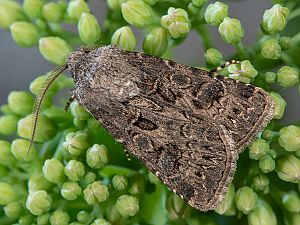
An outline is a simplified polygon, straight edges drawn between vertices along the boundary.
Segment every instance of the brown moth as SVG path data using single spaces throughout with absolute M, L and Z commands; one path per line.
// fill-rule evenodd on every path
M 112 135 L 119 142 L 144 164 L 169 187 L 193 207 L 202 211 L 213 209 L 221 202 L 233 177 L 238 156 L 243 150 L 267 124 L 272 118 L 274 107 L 273 100 L 263 89 L 239 82 L 232 79 L 199 69 L 176 63 L 172 61 L 144 54 L 140 52 L 131 52 L 120 49 L 114 46 L 107 46 L 89 51 L 81 49 L 70 54 L 67 64 L 51 75 L 48 84 L 37 101 L 36 117 L 40 109 L 40 104 L 50 83 L 55 79 L 62 70 L 68 68 L 75 83 L 73 95 Z M 36 125 L 36 121 L 33 131 L 33 141 Z

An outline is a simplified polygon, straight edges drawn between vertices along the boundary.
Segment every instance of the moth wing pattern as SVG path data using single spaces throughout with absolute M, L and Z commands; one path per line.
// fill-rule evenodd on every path
M 79 103 L 88 109 L 91 113 L 111 134 L 141 161 L 167 185 L 191 205 L 199 210 L 204 211 L 215 208 L 221 201 L 234 174 L 238 154 L 241 150 L 267 123 L 271 118 L 273 111 L 273 103 L 264 91 L 251 85 L 247 85 L 219 76 L 214 78 L 208 76 L 209 72 L 138 52 L 128 52 L 113 46 L 106 46 L 87 53 L 81 51 L 75 52 L 69 57 L 68 66 L 75 81 L 74 93 Z

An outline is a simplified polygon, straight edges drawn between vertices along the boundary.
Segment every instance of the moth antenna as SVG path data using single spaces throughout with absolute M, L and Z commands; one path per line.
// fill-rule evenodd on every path
M 25 159 L 27 159 L 29 153 L 33 144 L 35 136 L 38 123 L 38 118 L 43 100 L 45 96 L 51 85 L 59 75 L 67 69 L 67 64 L 63 64 L 65 65 L 59 66 L 53 70 L 49 76 L 48 76 L 41 89 L 39 94 L 36 97 L 34 105 L 32 115 L 33 113 L 32 120 L 32 130 L 29 148 L 28 148 Z

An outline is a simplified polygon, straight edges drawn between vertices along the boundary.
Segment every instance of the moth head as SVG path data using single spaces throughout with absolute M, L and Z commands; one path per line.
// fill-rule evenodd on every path
M 82 61 L 82 57 L 83 59 L 88 52 L 86 52 L 83 48 L 79 48 L 79 49 L 69 54 L 67 61 L 67 65 L 69 70 L 72 71 L 74 70 L 77 64 L 78 63 Z

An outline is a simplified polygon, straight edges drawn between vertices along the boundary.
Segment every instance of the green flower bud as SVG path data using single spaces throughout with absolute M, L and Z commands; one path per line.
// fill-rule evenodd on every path
M 48 190 L 52 187 L 52 183 L 47 180 L 46 179 L 41 172 L 39 172 L 31 175 L 28 182 L 28 186 L 29 192 L 34 192 L 40 190 Z
M 287 225 L 296 225 L 300 224 L 300 213 L 291 213 L 285 212 L 284 215 L 284 224 Z
M 260 175 L 257 175 L 253 178 L 252 187 L 255 191 L 267 191 L 269 188 L 269 180 L 267 176 L 263 174 L 258 174 Z
M 34 192 L 33 192 L 29 194 L 26 203 L 26 207 L 32 214 L 37 216 L 41 215 L 49 210 L 50 210 L 51 204 L 51 198 L 47 193 L 46 191 L 42 190 Z
M 172 7 L 171 6 L 168 10 L 168 15 L 163 15 L 165 16 L 161 17 L 161 21 L 160 21 L 163 28 L 167 29 L 172 37 L 173 38 L 178 38 L 186 36 L 190 31 L 191 27 L 191 24 L 187 13 L 184 9 L 178 8 L 176 9 Z
M 1 182 L 0 183 L 0 205 L 6 205 L 14 201 L 18 198 L 17 192 L 14 190 L 13 186 L 7 183 Z
M 52 215 L 50 217 L 50 221 L 51 225 L 68 225 L 70 220 L 70 218 L 67 212 L 66 212 L 62 210 L 58 210 L 54 211 Z
M 287 103 L 281 96 L 281 95 L 275 92 L 270 92 L 269 94 L 273 99 L 273 100 L 275 103 L 275 108 L 273 116 L 274 119 L 281 119 L 283 116 Z
M 249 150 L 249 157 L 254 160 L 258 160 L 264 157 L 270 150 L 269 144 L 264 140 L 262 139 L 257 139 L 250 145 Z
M 86 13 L 84 12 L 89 13 L 90 11 L 88 4 L 83 0 L 74 0 L 70 1 L 67 8 L 67 12 L 68 16 L 72 19 L 78 20 L 81 16 L 81 14 Z
M 106 201 L 109 197 L 109 194 L 108 187 L 104 185 L 99 181 L 96 181 L 91 184 L 89 184 L 85 190 L 83 192 L 85 201 L 90 205 L 93 205 L 102 202 Z
M 237 19 L 232 19 L 228 17 L 227 16 L 219 26 L 219 32 L 224 41 L 230 44 L 235 44 L 239 43 L 244 36 L 244 30 L 239 20 Z
M 291 48 L 292 46 L 292 39 L 289 37 L 282 37 L 279 39 L 279 43 L 280 45 L 282 50 L 287 50 Z
M 72 49 L 67 43 L 67 42 L 62 39 L 58 37 L 44 37 L 39 40 L 39 50 L 43 57 L 47 60 L 55 64 L 62 65 L 66 62 L 66 59 L 70 53 L 71 53 Z
M 83 107 L 80 105 L 78 101 L 73 101 L 70 106 L 71 112 L 72 115 L 76 118 L 80 120 L 86 120 L 91 117 L 89 112 L 87 112 L 87 110 Z
M 134 50 L 136 47 L 136 39 L 133 32 L 132 31 L 127 25 L 116 30 L 113 35 L 111 39 L 111 44 L 116 45 L 120 46 L 119 47 L 124 49 L 130 51 Z
M 225 216 L 227 212 L 234 206 L 235 192 L 235 188 L 233 184 L 231 183 L 228 188 L 227 193 L 225 195 L 223 200 L 222 201 L 215 210 L 218 214 L 222 215 L 224 214 Z
M 86 157 L 87 163 L 91 168 L 95 168 L 98 169 L 104 166 L 108 161 L 108 154 L 107 149 L 104 145 L 94 144 L 92 147 L 87 150 Z
M 150 33 L 145 37 L 143 44 L 143 48 L 145 52 L 152 55 L 159 56 L 163 55 L 166 50 L 168 46 L 168 35 L 166 30 L 160 27 L 156 27 L 152 29 L 151 29 Z
M 200 7 L 204 5 L 208 0 L 192 0 L 192 4 L 198 7 Z
M 248 224 L 251 225 L 277 225 L 277 221 L 276 216 L 272 208 L 268 203 L 264 201 L 259 199 L 257 202 L 257 206 L 248 216 Z
M 133 25 L 139 28 L 143 28 L 147 27 L 152 24 L 153 16 L 152 8 L 149 5 L 142 1 L 138 0 L 129 0 L 121 5 L 121 8 L 123 17 L 128 23 Z
M 29 88 L 32 94 L 37 95 L 39 95 L 42 88 L 44 84 L 48 77 L 48 75 L 41 75 L 43 76 L 39 76 L 32 81 Z M 56 94 L 57 93 L 59 89 L 59 85 L 58 83 L 54 81 L 51 85 L 47 92 L 46 98 L 48 96 L 52 96 Z M 47 98 L 44 100 L 47 101 Z
M 37 217 L 37 225 L 47 225 L 49 224 L 50 214 L 48 213 L 44 213 L 46 214 L 43 214 Z
M 24 91 L 13 91 L 9 93 L 8 98 L 8 104 L 10 108 L 14 113 L 22 115 L 27 115 L 31 113 L 33 108 L 34 100 L 33 96 L 29 93 Z
M 3 104 L 5 105 L 0 106 L 0 111 L 5 114 L 14 114 L 14 112 L 9 108 L 8 104 Z
M 23 225 L 29 225 L 33 224 L 34 220 L 34 216 L 30 214 L 26 215 L 21 217 L 20 218 L 18 222 L 18 224 Z
M 280 58 L 281 54 L 281 48 L 279 44 L 278 40 L 274 39 L 269 39 L 265 41 L 261 44 L 261 53 L 264 58 L 276 60 Z
M 17 21 L 24 20 L 26 19 L 25 15 L 23 13 L 21 6 L 16 2 L 8 0 L 1 0 L 0 3 L 0 28 L 4 29 L 8 29 L 10 26 L 12 24 Z
M 166 208 L 168 212 L 168 216 L 170 220 L 182 220 L 186 218 L 190 211 L 190 208 L 186 202 L 177 195 L 172 193 L 170 193 L 167 199 L 166 206 Z
M 64 13 L 64 9 L 61 5 L 61 4 L 53 2 L 49 2 L 44 5 L 42 9 L 42 14 L 44 18 L 45 19 L 49 22 L 59 22 L 63 19 Z
M 100 37 L 101 31 L 101 29 L 96 17 L 89 13 L 83 13 L 80 18 L 78 24 L 78 29 L 79 35 L 82 41 L 87 44 L 95 44 Z
M 17 129 L 18 117 L 17 117 L 14 115 L 5 115 L 0 117 L 0 133 L 6 135 L 10 135 L 16 132 Z
M 64 171 L 64 167 L 62 163 L 59 160 L 55 159 L 47 159 L 44 163 L 42 170 L 43 172 L 44 177 L 49 181 L 56 184 L 61 183 L 64 181 L 65 177 Z
M 75 132 L 77 133 L 73 132 L 67 134 L 65 142 L 63 144 L 64 148 L 72 155 L 74 156 L 78 156 L 82 154 L 89 146 L 90 144 L 89 145 L 88 133 L 83 131 L 79 131 Z
M 137 198 L 133 196 L 127 195 L 122 195 L 117 199 L 116 206 L 117 211 L 119 212 L 121 216 L 126 217 L 133 216 L 137 214 L 139 210 L 139 202 Z
M 192 3 L 189 3 L 187 7 L 187 11 L 190 16 L 192 17 L 197 16 L 201 9 L 201 8 L 197 6 Z
M 74 160 L 70 160 L 67 164 L 64 169 L 65 173 L 66 176 L 72 181 L 78 181 L 85 175 L 85 171 L 83 163 L 79 161 Z
M 28 140 L 20 139 L 15 139 L 12 143 L 11 147 L 11 151 L 15 158 L 20 161 L 30 161 L 34 159 L 37 155 L 37 154 L 36 150 L 34 146 L 32 146 L 31 150 L 28 154 L 28 148 L 29 150 L 30 143 Z
M 33 24 L 26 22 L 21 21 L 19 22 L 14 22 L 10 27 L 11 34 L 13 39 L 16 43 L 22 47 L 30 47 L 35 46 L 38 42 L 39 37 L 39 33 L 37 29 Z
M 73 118 L 73 124 L 79 129 L 84 129 L 84 128 L 86 125 L 86 121 L 82 120 L 80 120 L 77 118 Z
M 111 223 L 110 223 L 104 219 L 100 218 L 102 219 L 98 219 L 94 220 L 92 224 L 90 225 L 111 225 Z
M 0 164 L 7 165 L 11 164 L 13 157 L 11 153 L 11 144 L 9 142 L 2 140 L 0 140 Z M 1 121 L 0 123 L 0 129 L 1 127 Z
M 297 193 L 295 192 L 289 192 L 291 193 L 287 193 L 282 196 L 282 203 L 285 209 L 290 212 L 299 213 L 300 211 L 300 199 Z
M 23 9 L 27 16 L 32 19 L 36 19 L 40 17 L 41 15 L 42 8 L 44 3 L 43 0 L 24 0 L 23 5 Z
M 242 61 L 240 65 L 241 65 L 241 76 L 249 78 L 253 78 L 257 76 L 258 72 L 256 71 L 254 67 L 249 60 L 246 60 Z
M 225 17 L 228 17 L 228 6 L 225 4 L 221 2 L 214 2 L 216 3 L 209 4 L 206 9 L 204 15 L 205 21 L 209 24 L 218 26 L 221 24 Z
M 259 160 L 259 166 L 263 173 L 268 173 L 274 170 L 275 168 L 275 162 L 271 156 L 267 155 L 263 157 Z
M 21 203 L 22 202 L 14 201 L 16 202 L 12 202 L 6 205 L 4 208 L 5 215 L 10 218 L 17 218 L 21 216 L 21 215 L 24 211 L 24 209 Z
M 277 73 L 277 81 L 281 86 L 285 87 L 285 88 L 294 86 L 295 85 L 299 82 L 299 71 L 298 69 L 287 66 L 284 66 L 280 68 Z
M 235 198 L 236 205 L 238 210 L 242 211 L 244 214 L 248 214 L 253 210 L 255 209 L 257 201 L 257 196 L 255 192 L 249 187 L 245 186 L 240 188 L 239 188 L 236 193 Z
M 107 3 L 110 9 L 115 10 L 119 10 L 121 9 L 121 5 L 127 1 L 125 0 L 107 0 Z
M 87 223 L 85 222 L 89 221 L 90 214 L 89 213 L 89 212 L 83 210 L 78 212 L 76 217 L 77 217 L 78 222 L 83 223 Z
M 289 155 L 286 155 L 277 161 L 276 168 L 277 175 L 278 175 L 281 180 L 288 182 L 295 183 L 299 183 L 300 181 L 300 159 L 299 159 L 292 154 L 287 154 Z
M 115 190 L 116 189 L 118 191 L 122 191 L 126 189 L 128 184 L 128 181 L 126 177 L 122 175 L 115 175 L 112 179 L 112 184 Z
M 213 48 L 209 48 L 206 52 L 205 55 L 205 59 L 207 63 L 208 64 L 217 66 L 220 65 L 223 59 L 222 53 L 217 49 Z
M 287 23 L 287 17 L 289 13 L 289 9 L 286 7 L 282 7 L 281 5 L 277 4 L 270 9 L 264 12 L 263 19 L 261 23 L 263 29 L 268 32 L 271 33 L 276 33 L 281 31 L 284 30 L 285 27 Z
M 285 127 L 284 127 L 280 129 L 279 134 L 279 138 L 278 140 L 280 145 L 287 151 L 299 151 L 300 149 L 300 128 L 296 126 L 292 125 L 289 126 Z
M 81 194 L 82 190 L 78 183 L 74 182 L 65 182 L 62 186 L 61 191 L 60 189 L 61 197 L 62 195 L 64 199 L 71 201 L 77 199 Z
M 269 83 L 275 83 L 276 79 L 276 75 L 277 77 L 276 73 L 272 72 L 266 72 L 264 76 L 266 82 Z
M 84 178 L 84 180 L 86 184 L 90 184 L 96 180 L 96 174 L 93 173 L 93 172 L 90 172 L 86 173 L 86 174 Z
M 56 130 L 52 122 L 45 116 L 41 114 L 39 116 L 39 122 L 37 126 L 36 133 L 34 140 L 34 141 L 39 142 L 44 142 L 53 138 L 56 133 Z M 25 117 L 20 120 L 19 119 L 18 125 L 17 132 L 19 136 L 23 138 L 29 139 L 31 138 L 32 126 L 32 114 L 29 115 Z

